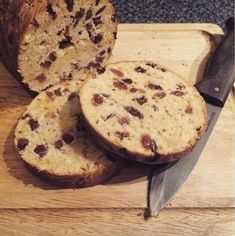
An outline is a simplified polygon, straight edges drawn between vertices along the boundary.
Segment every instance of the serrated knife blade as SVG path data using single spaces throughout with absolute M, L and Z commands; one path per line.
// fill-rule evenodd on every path
M 221 112 L 229 93 L 232 88 L 234 81 L 234 19 L 230 18 L 226 23 L 228 30 L 228 32 L 221 44 L 220 44 L 213 57 L 206 76 L 203 80 L 195 85 L 195 86 L 207 102 L 208 118 L 208 126 L 206 132 L 191 153 L 187 155 L 178 161 L 173 163 L 169 163 L 156 168 L 152 172 L 152 177 L 150 181 L 149 202 L 149 212 L 151 216 L 157 214 L 169 201 L 186 181 L 197 163 L 202 152 Z

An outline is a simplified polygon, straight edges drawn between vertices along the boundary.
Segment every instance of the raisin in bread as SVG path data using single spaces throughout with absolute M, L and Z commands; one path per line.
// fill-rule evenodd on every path
M 100 73 L 104 72 L 107 59 L 110 57 L 116 37 L 117 27 L 117 23 L 115 19 L 115 11 L 109 0 L 45 0 L 41 1 L 35 0 L 15 0 L 11 1 L 7 0 L 0 0 L 0 50 L 3 55 L 3 61 L 6 66 L 14 74 L 21 78 L 22 82 L 28 86 L 33 91 L 39 92 L 61 80 L 73 80 L 84 79 L 87 72 L 96 73 Z
M 81 187 L 94 185 L 103 182 L 118 172 L 121 166 L 121 162 L 103 152 L 92 142 L 84 128 L 83 121 L 80 110 L 79 99 L 79 90 L 81 82 L 77 81 L 72 81 L 68 82 L 64 82 L 41 93 L 32 102 L 28 107 L 19 121 L 15 133 L 15 142 L 16 148 L 22 158 L 30 168 L 34 170 L 40 176 L 45 178 L 56 185 L 60 185 L 66 187 Z
M 162 163 L 172 161 L 180 158 L 191 151 L 204 132 L 207 122 L 207 113 L 205 103 L 203 99 L 194 87 L 188 85 L 186 81 L 177 75 L 154 63 L 150 62 L 119 62 L 121 63 L 111 64 L 107 67 L 106 72 L 95 79 L 87 80 L 81 90 L 80 97 L 81 106 L 83 114 L 90 131 L 100 145 L 107 149 L 125 157 L 139 161 L 155 163 Z

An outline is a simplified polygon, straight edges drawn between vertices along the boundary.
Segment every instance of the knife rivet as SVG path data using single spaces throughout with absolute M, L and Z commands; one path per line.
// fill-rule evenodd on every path
M 220 91 L 219 87 L 215 87 L 214 90 L 215 92 L 219 92 Z

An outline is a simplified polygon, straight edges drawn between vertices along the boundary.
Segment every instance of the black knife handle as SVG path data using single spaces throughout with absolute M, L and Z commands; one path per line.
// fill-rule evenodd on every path
M 207 73 L 202 81 L 198 82 L 195 86 L 197 89 L 207 102 L 217 106 L 223 107 L 225 103 L 231 89 L 233 85 L 235 77 L 234 76 L 235 72 L 234 61 L 234 19 L 230 18 L 226 23 L 227 28 L 228 32 L 215 52 L 208 68 Z

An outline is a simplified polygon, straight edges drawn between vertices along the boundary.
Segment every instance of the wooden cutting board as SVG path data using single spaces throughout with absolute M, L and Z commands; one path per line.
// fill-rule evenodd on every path
M 134 166 L 127 167 L 116 177 L 105 184 L 89 188 L 72 190 L 68 189 L 58 189 L 43 182 L 28 171 L 18 156 L 14 148 L 13 141 L 14 130 L 17 120 L 31 100 L 29 96 L 0 64 L 0 187 L 0 209 L 15 208 L 103 208 L 145 208 L 147 193 L 147 176 L 150 172 L 150 168 L 146 167 Z M 127 25 L 119 25 L 118 39 L 111 61 L 128 60 L 152 60 L 167 67 L 187 79 L 192 84 L 201 79 L 208 58 L 221 38 L 222 31 L 218 26 L 210 24 L 186 24 L 178 25 L 174 24 L 164 25 L 159 24 L 155 25 Z M 235 161 L 234 141 L 235 137 L 234 131 L 235 123 L 234 95 L 231 93 L 212 135 L 209 140 L 193 173 L 168 206 L 170 208 L 203 207 L 209 208 L 234 207 L 235 191 L 234 187 Z

